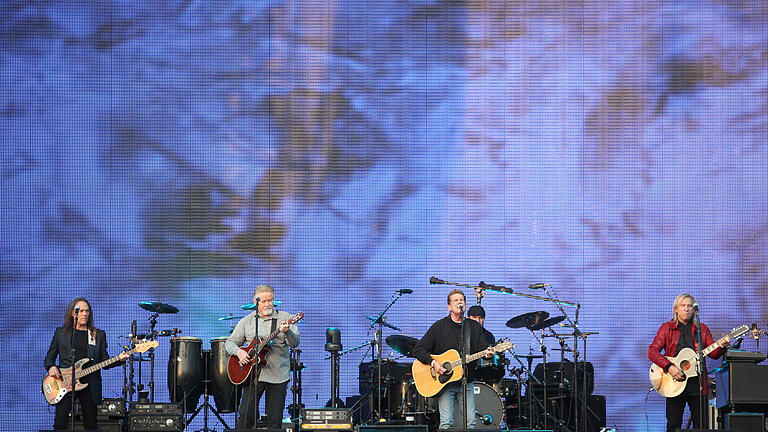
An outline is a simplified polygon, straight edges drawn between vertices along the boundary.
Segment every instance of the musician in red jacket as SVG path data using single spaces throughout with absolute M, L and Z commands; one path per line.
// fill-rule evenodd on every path
M 696 332 L 700 326 L 701 334 L 701 350 L 715 343 L 707 326 L 701 322 L 699 327 L 693 321 L 695 300 L 690 294 L 679 294 L 673 304 L 673 318 L 669 321 L 662 324 L 648 350 L 648 358 L 678 381 L 684 381 L 686 377 L 683 371 L 664 356 L 676 357 L 684 347 L 697 351 L 697 342 Z M 685 405 L 688 404 L 695 430 L 700 428 L 700 398 L 704 398 L 708 391 L 706 364 L 702 368 L 704 388 L 700 390 L 698 377 L 689 379 L 683 392 L 677 396 L 666 398 L 666 405 L 667 431 L 672 432 L 681 427 Z M 710 353 L 708 357 L 719 358 L 727 348 L 718 348 Z

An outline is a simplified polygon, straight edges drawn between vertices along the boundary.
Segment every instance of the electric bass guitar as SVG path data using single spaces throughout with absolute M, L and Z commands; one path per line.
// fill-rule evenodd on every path
M 83 365 L 91 359 L 84 358 L 77 361 L 73 367 L 60 369 L 61 378 L 56 378 L 48 374 L 44 376 L 42 384 L 42 392 L 47 402 L 52 405 L 59 403 L 66 394 L 72 391 L 72 374 L 74 368 L 75 380 L 75 390 L 80 391 L 89 384 L 78 381 L 82 378 L 107 366 L 119 361 L 119 355 L 83 369 Z M 137 352 L 142 353 L 150 349 L 158 347 L 158 341 L 150 341 L 138 344 L 135 346 L 137 347 L 125 352 L 130 355 Z
M 686 386 L 688 379 L 698 376 L 698 365 L 699 359 L 695 351 L 689 348 L 683 348 L 676 357 L 665 356 L 670 361 L 684 373 L 684 379 L 681 381 L 676 381 L 670 374 L 663 371 L 663 369 L 654 363 L 652 363 L 649 374 L 652 387 L 660 394 L 665 397 L 673 397 L 677 396 L 683 392 Z M 734 339 L 748 332 L 750 329 L 746 324 L 734 329 L 727 335 L 712 344 L 701 351 L 702 357 L 707 355 L 716 349 L 725 346 L 728 339 Z
M 461 379 L 463 375 L 463 369 L 460 355 L 454 348 L 438 355 L 430 355 L 433 359 L 438 361 L 446 371 L 444 374 L 436 375 L 432 367 L 417 360 L 412 363 L 412 375 L 417 390 L 422 396 L 429 397 L 433 396 L 449 383 Z M 500 343 L 493 347 L 494 354 L 514 348 L 514 344 L 508 341 Z M 470 363 L 484 356 L 487 351 L 483 351 L 466 356 L 466 364 Z
M 270 349 L 270 342 L 280 333 L 279 326 L 270 335 L 263 339 L 257 337 L 252 340 L 248 346 L 241 347 L 248 352 L 249 361 L 241 366 L 237 355 L 233 355 L 229 357 L 227 370 L 230 381 L 236 385 L 243 383 L 249 376 L 254 365 L 262 366 L 267 364 L 266 356 Z M 291 325 L 299 321 L 305 316 L 300 311 L 285 322 Z

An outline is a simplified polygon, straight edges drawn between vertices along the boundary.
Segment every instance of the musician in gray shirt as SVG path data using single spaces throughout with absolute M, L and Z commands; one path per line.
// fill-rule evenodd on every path
M 274 289 L 268 285 L 258 285 L 254 291 L 253 300 L 257 307 L 255 311 L 240 320 L 226 343 L 226 350 L 229 355 L 236 355 L 241 365 L 257 361 L 248 357 L 248 352 L 240 347 L 251 342 L 257 336 L 263 340 L 267 339 L 271 333 L 277 331 L 277 334 L 269 344 L 269 350 L 266 355 L 266 364 L 259 367 L 258 386 L 255 396 L 253 385 L 249 385 L 258 368 L 254 364 L 251 374 L 246 381 L 239 411 L 238 429 L 252 428 L 255 422 L 254 415 L 254 396 L 257 405 L 263 393 L 266 394 L 265 407 L 268 429 L 279 431 L 281 428 L 288 382 L 290 374 L 290 362 L 289 347 L 294 348 L 298 346 L 300 339 L 298 326 L 286 322 L 292 318 L 289 313 L 274 310 Z

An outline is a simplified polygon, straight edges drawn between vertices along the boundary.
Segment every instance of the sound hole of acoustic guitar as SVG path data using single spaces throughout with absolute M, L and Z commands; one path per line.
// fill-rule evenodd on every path
M 680 364 L 681 367 L 679 368 L 683 371 L 687 371 L 690 369 L 691 365 L 688 361 L 682 361 Z

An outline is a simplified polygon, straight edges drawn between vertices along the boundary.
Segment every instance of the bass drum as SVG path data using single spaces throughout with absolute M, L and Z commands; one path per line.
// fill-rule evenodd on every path
M 204 367 L 202 351 L 202 342 L 200 338 L 192 337 L 175 337 L 170 340 L 171 345 L 168 366 L 168 388 L 171 402 L 180 403 L 186 399 L 185 407 L 187 412 L 194 411 L 203 392 L 203 379 Z
M 492 387 L 487 384 L 479 382 L 474 382 L 475 408 L 475 417 L 477 429 L 486 430 L 500 429 L 504 418 L 504 405 L 501 397 Z M 462 423 L 461 414 L 458 409 L 454 409 L 454 427 L 459 429 L 462 428 L 461 421 Z
M 217 410 L 221 413 L 230 413 L 235 412 L 237 403 L 239 401 L 242 391 L 241 386 L 236 386 L 230 381 L 227 368 L 229 356 L 227 354 L 225 348 L 227 337 L 217 337 L 210 340 L 211 352 L 208 362 L 208 372 L 211 383 L 211 390 Z

